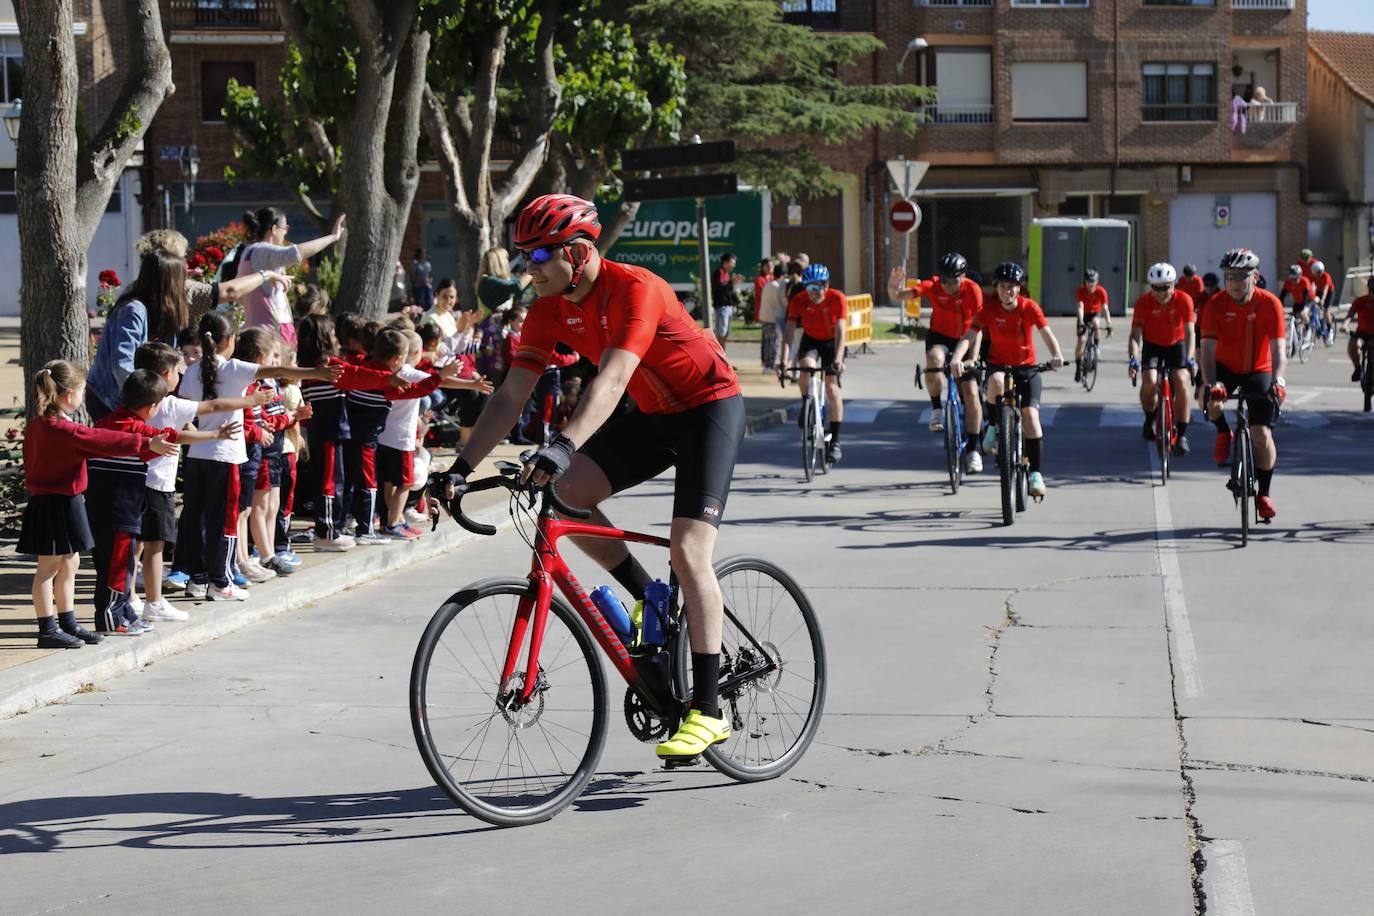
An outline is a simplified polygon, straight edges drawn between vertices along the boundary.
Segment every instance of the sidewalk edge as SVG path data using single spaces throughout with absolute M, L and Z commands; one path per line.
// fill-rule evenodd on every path
M 414 542 L 355 548 L 338 559 L 279 579 L 267 586 L 273 593 L 244 603 L 200 603 L 191 621 L 184 624 L 160 625 L 158 630 L 134 639 L 112 636 L 100 645 L 60 652 L 0 672 L 0 721 L 57 702 L 79 690 L 84 684 L 101 682 L 212 641 L 248 625 L 304 607 L 351 588 L 370 583 L 384 575 L 439 556 L 480 538 L 452 523 L 446 523 L 439 531 Z M 477 513 L 475 520 L 503 529 L 513 524 L 505 503 Z

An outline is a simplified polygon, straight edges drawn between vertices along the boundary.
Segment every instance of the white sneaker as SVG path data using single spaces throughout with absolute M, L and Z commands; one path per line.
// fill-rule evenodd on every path
M 143 616 L 145 605 L 144 600 L 135 593 L 128 594 L 127 602 L 130 609 L 137 618 Z
M 318 552 L 343 552 L 352 549 L 355 545 L 354 539 L 345 535 L 339 535 L 332 539 L 316 537 L 313 541 L 314 549 Z
M 258 584 L 269 581 L 277 576 L 277 572 L 264 568 L 255 558 L 251 558 L 240 566 L 240 570 L 251 583 Z
M 389 538 L 377 532 L 364 532 L 355 536 L 354 540 L 356 544 L 365 546 L 385 544 L 389 542 Z
M 942 432 L 944 429 L 942 412 L 933 410 L 928 425 L 929 430 L 933 432 Z
M 165 599 L 160 599 L 156 601 L 145 602 L 145 618 L 149 620 L 164 621 L 185 621 L 189 619 L 188 613 L 174 607 Z
M 972 474 L 982 473 L 983 467 L 983 463 L 981 455 L 976 450 L 971 452 L 966 452 L 967 473 Z
M 208 587 L 205 583 L 188 582 L 185 587 L 185 593 L 188 598 L 195 600 L 206 600 Z
M 428 516 L 412 508 L 407 508 L 404 513 L 404 520 L 414 525 L 419 525 L 429 522 Z
M 228 586 L 222 589 L 216 586 L 211 586 L 208 591 L 208 597 L 210 601 L 246 601 L 249 597 L 249 593 L 246 589 L 238 587 L 231 582 Z

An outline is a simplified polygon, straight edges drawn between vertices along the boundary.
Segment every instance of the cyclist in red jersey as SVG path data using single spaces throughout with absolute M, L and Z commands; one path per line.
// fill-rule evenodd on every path
M 1354 368 L 1350 381 L 1357 382 L 1361 381 L 1361 348 L 1366 348 L 1374 344 L 1374 277 L 1366 282 L 1367 289 L 1366 294 L 1355 299 L 1351 304 L 1342 325 L 1342 331 L 1348 331 L 1352 320 L 1356 321 L 1355 333 L 1350 336 L 1348 347 L 1348 353 Z
M 983 297 L 980 285 L 966 277 L 967 261 L 959 252 L 949 252 L 942 257 L 938 276 L 918 283 L 915 288 L 907 286 L 905 270 L 899 267 L 893 269 L 888 284 L 889 297 L 899 304 L 905 300 L 924 297 L 930 304 L 930 324 L 925 340 L 926 364 L 925 368 L 932 407 L 929 429 L 935 432 L 943 431 L 944 365 L 957 343 L 967 333 L 974 316 L 982 309 Z M 979 473 L 982 469 L 981 457 L 977 452 L 978 434 L 982 419 L 976 374 L 971 370 L 958 379 L 964 407 L 965 449 L 969 473 Z
M 1299 329 L 1304 328 L 1307 322 L 1306 307 L 1317 296 L 1313 283 L 1304 273 L 1303 266 L 1294 263 L 1288 270 L 1288 277 L 1283 283 L 1278 297 L 1281 303 L 1288 296 L 1292 301 L 1292 313 Z
M 847 298 L 843 292 L 829 287 L 830 272 L 824 264 L 814 263 L 807 266 L 802 274 L 803 288 L 790 299 L 787 308 L 787 321 L 777 370 L 780 378 L 789 363 L 791 344 L 798 326 L 802 329 L 802 337 L 796 353 L 800 369 L 800 384 L 803 401 L 798 423 L 803 423 L 807 413 L 807 401 L 812 370 L 822 369 L 825 375 L 826 407 L 830 422 L 827 443 L 827 462 L 837 463 L 842 457 L 839 439 L 843 416 L 843 402 L 838 381 L 844 367 L 845 333 L 848 320 Z
M 1177 288 L 1189 295 L 1196 314 L 1200 311 L 1207 298 L 1205 280 L 1198 275 L 1196 266 L 1192 264 L 1186 264 L 1182 269 L 1180 277 L 1177 284 Z
M 962 374 L 964 357 L 976 343 L 980 332 L 985 332 L 989 340 L 987 361 L 990 366 L 1030 367 L 1037 363 L 1033 332 L 1037 329 L 1051 352 L 1051 364 L 1056 370 L 1064 364 L 1061 348 L 1040 307 L 1035 301 L 1019 294 L 1026 280 L 1026 272 L 1018 263 L 1008 261 L 999 264 L 994 273 L 996 300 L 985 303 L 966 334 L 958 343 L 951 357 L 953 372 Z M 1043 434 L 1039 414 L 1042 387 L 1040 374 L 1032 372 L 1023 375 L 1017 372 L 1016 387 L 1023 422 L 1025 453 L 1030 469 L 1029 492 L 1036 497 L 1043 497 L 1046 489 L 1042 474 Z M 996 439 L 997 402 L 1005 388 L 1004 372 L 999 371 L 988 374 L 986 411 L 990 421 L 987 448 L 993 449 Z
M 1180 457 L 1188 454 L 1189 446 L 1186 435 L 1192 408 L 1192 386 L 1189 374 L 1197 371 L 1194 355 L 1194 329 L 1195 315 L 1192 297 L 1176 286 L 1177 274 L 1172 265 L 1158 262 L 1148 270 L 1148 279 L 1151 289 L 1137 300 L 1134 307 L 1131 333 L 1128 345 L 1128 373 L 1133 381 L 1141 374 L 1143 361 L 1159 360 L 1172 377 L 1175 427 L 1178 437 L 1173 453 Z M 1152 441 L 1157 437 L 1154 416 L 1157 404 L 1158 370 L 1149 367 L 1143 371 L 1140 387 L 1140 401 L 1145 417 L 1143 431 L 1144 439 Z
M 1300 253 L 1300 257 L 1298 260 L 1298 265 L 1304 278 L 1311 280 L 1313 276 L 1312 268 L 1316 261 L 1313 250 L 1309 248 L 1303 248 Z
M 560 496 L 573 507 L 590 509 L 597 524 L 610 524 L 598 506 L 610 496 L 676 467 L 671 543 L 671 565 L 681 581 L 692 653 L 693 707 L 676 734 L 657 747 L 659 757 L 691 757 L 730 736 L 730 724 L 721 712 L 718 694 L 723 601 L 711 561 L 744 429 L 744 407 L 737 378 L 720 345 L 691 319 L 666 282 L 647 270 L 602 259 L 594 243 L 602 231 L 594 204 L 570 195 L 545 195 L 528 204 L 517 219 L 513 243 L 526 254 L 537 298 L 527 315 L 519 345 L 503 383 L 492 396 L 453 466 L 434 482 L 451 500 L 473 469 L 515 424 L 558 343 L 564 343 L 600 367 L 563 431 L 527 461 L 523 477 L 539 486 L 558 479 Z M 587 538 L 576 543 L 640 601 L 652 579 L 621 542 Z M 637 408 L 611 419 L 627 391 Z
M 1218 431 L 1213 457 L 1220 467 L 1228 465 L 1233 436 L 1223 408 L 1230 391 L 1240 387 L 1249 409 L 1259 493 L 1256 503 L 1260 517 L 1271 520 L 1277 513 L 1269 493 L 1278 455 L 1272 431 L 1275 401 L 1281 403 L 1286 394 L 1283 374 L 1286 368 L 1286 325 L 1281 301 L 1272 294 L 1256 287 L 1260 259 L 1251 250 L 1242 248 L 1228 251 L 1220 263 L 1225 288 L 1208 302 L 1202 315 L 1202 370 L 1210 390 L 1207 412 Z
M 1088 331 L 1090 327 L 1100 332 L 1104 326 L 1110 332 L 1111 324 L 1107 290 L 1100 283 L 1100 273 L 1094 269 L 1087 269 L 1084 275 L 1084 283 L 1076 290 L 1077 312 L 1077 339 L 1075 349 L 1075 382 L 1081 381 L 1081 362 L 1086 343 Z
M 1335 297 L 1335 285 L 1332 277 L 1326 270 L 1324 263 L 1319 260 L 1313 260 L 1310 266 L 1311 280 L 1316 298 L 1323 314 L 1323 319 L 1327 328 L 1335 328 L 1331 308 L 1332 303 Z

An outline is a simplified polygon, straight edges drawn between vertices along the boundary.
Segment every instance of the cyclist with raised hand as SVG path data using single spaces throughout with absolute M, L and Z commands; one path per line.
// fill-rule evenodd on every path
M 913 288 L 907 286 L 904 268 L 893 268 L 888 284 L 889 298 L 900 304 L 903 300 L 924 297 L 930 305 L 930 324 L 925 341 L 926 364 L 925 368 L 932 407 L 929 429 L 935 432 L 943 431 L 944 366 L 957 343 L 967 332 L 975 315 L 982 308 L 983 298 L 981 286 L 966 276 L 968 267 L 966 259 L 959 252 L 948 252 L 941 258 L 938 277 L 923 281 Z M 982 424 L 981 408 L 976 375 L 971 371 L 958 379 L 964 407 L 964 426 L 967 436 L 964 446 L 970 474 L 982 471 L 981 457 L 977 450 L 977 432 Z
M 1107 290 L 1100 283 L 1100 273 L 1094 269 L 1087 269 L 1084 275 L 1084 283 L 1076 290 L 1077 310 L 1077 340 L 1075 348 L 1075 382 L 1080 381 L 1082 376 L 1082 358 L 1089 330 L 1096 330 L 1099 334 L 1104 326 L 1110 330 L 1111 324 Z
M 1239 387 L 1247 401 L 1252 431 L 1259 494 L 1255 505 L 1262 519 L 1272 519 L 1277 513 L 1269 493 L 1278 455 L 1272 431 L 1275 401 L 1281 404 L 1286 395 L 1284 373 L 1286 366 L 1286 327 L 1282 302 L 1272 294 L 1256 287 L 1260 258 L 1250 249 L 1240 248 L 1227 251 L 1220 263 L 1225 288 L 1209 301 L 1202 316 L 1201 368 L 1210 388 L 1207 413 L 1218 431 L 1213 457 L 1220 467 L 1228 465 L 1233 437 L 1224 409 L 1229 393 Z
M 1141 296 L 1135 304 L 1128 348 L 1128 373 L 1133 380 L 1140 376 L 1140 401 L 1145 417 L 1143 432 L 1145 440 L 1156 439 L 1155 414 L 1157 403 L 1158 370 L 1151 368 L 1142 369 L 1142 364 L 1155 360 L 1161 361 L 1165 370 L 1171 372 L 1175 426 L 1178 437 L 1173 454 L 1186 457 L 1190 449 L 1186 435 L 1192 408 L 1192 387 L 1188 374 L 1196 371 L 1194 340 L 1195 311 L 1192 298 L 1176 285 L 1178 278 L 1173 265 L 1158 262 L 1147 271 L 1150 291 Z
M 798 421 L 803 424 L 807 413 L 811 372 L 819 369 L 824 371 L 827 409 L 830 420 L 827 444 L 827 463 L 836 464 L 842 456 L 839 439 L 843 415 L 843 403 L 838 379 L 844 368 L 845 333 L 848 319 L 847 299 L 844 293 L 830 287 L 830 272 L 824 264 L 812 263 L 805 268 L 802 276 L 803 288 L 792 297 L 787 306 L 787 322 L 777 370 L 780 378 L 789 364 L 792 339 L 799 324 L 803 332 L 796 354 L 800 367 L 800 385 L 802 393 L 802 408 Z
M 1198 275 L 1196 266 L 1190 263 L 1183 266 L 1176 288 L 1188 294 L 1192 301 L 1195 311 L 1200 311 L 1207 298 L 1205 280 Z
M 1356 321 L 1356 330 L 1349 336 L 1348 353 L 1354 368 L 1351 378 L 1352 383 L 1361 381 L 1361 350 L 1374 344 L 1374 277 L 1367 281 L 1367 292 L 1352 302 L 1342 323 L 1341 330 L 1348 331 L 1352 320 Z
M 1331 306 L 1335 296 L 1335 285 L 1331 276 L 1326 270 L 1324 263 L 1319 260 L 1313 260 L 1310 266 L 1310 278 L 1318 305 L 1321 310 L 1326 328 L 1331 329 L 1335 327 L 1332 314 Z
M 474 468 L 513 427 L 560 341 L 600 367 L 565 429 L 526 463 L 523 478 L 539 487 L 558 479 L 561 499 L 574 507 L 589 509 L 596 524 L 609 524 L 598 506 L 610 496 L 677 467 L 670 541 L 672 566 L 681 581 L 692 653 L 693 707 L 675 735 L 657 747 L 659 757 L 692 757 L 730 736 L 730 725 L 720 709 L 718 692 L 723 601 L 711 560 L 744 428 L 744 407 L 737 378 L 718 343 L 692 321 L 666 282 L 648 270 L 602 259 L 594 243 L 602 231 L 594 204 L 570 195 L 544 195 L 527 204 L 516 221 L 513 243 L 526 255 L 536 294 L 506 377 L 481 414 L 470 438 L 449 470 L 432 477 L 433 490 L 451 502 Z M 582 538 L 577 544 L 640 601 L 651 578 L 621 542 Z M 626 391 L 639 408 L 609 420 Z
M 1305 275 L 1303 267 L 1299 264 L 1294 264 L 1289 267 L 1288 278 L 1284 281 L 1278 297 L 1281 305 L 1286 296 L 1292 298 L 1292 313 L 1299 331 L 1307 326 L 1306 308 L 1316 295 L 1312 281 Z
M 975 344 L 980 333 L 985 333 L 989 341 L 988 366 L 1034 367 L 1037 361 L 1033 332 L 1037 329 L 1052 355 L 1051 364 L 1055 370 L 1064 364 L 1061 348 L 1040 306 L 1033 300 L 1020 294 L 1026 279 L 1025 268 L 1008 260 L 998 265 L 994 273 L 996 298 L 986 303 L 975 317 L 969 330 L 956 346 L 951 358 L 954 374 L 962 374 L 964 358 Z M 1025 451 L 1030 471 L 1028 488 L 1030 495 L 1039 498 L 1045 496 L 1046 488 L 1042 475 L 1043 433 L 1039 417 L 1042 387 L 1040 375 L 1033 371 L 1022 373 L 1014 369 L 1019 406 L 1022 412 Z M 985 409 L 990 420 L 987 448 L 992 448 L 996 441 L 997 403 L 1005 387 L 1004 371 L 990 372 L 987 381 L 987 402 Z

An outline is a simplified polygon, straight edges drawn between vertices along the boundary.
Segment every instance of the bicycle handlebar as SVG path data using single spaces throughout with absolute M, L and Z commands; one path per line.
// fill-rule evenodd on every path
M 1041 373 L 1049 371 L 1057 371 L 1052 361 L 1048 361 L 1041 363 L 1032 365 L 1012 366 L 988 364 L 986 368 L 988 372 L 1020 372 Z
M 540 488 L 520 481 L 516 475 L 519 466 L 507 465 L 516 470 L 465 483 L 451 502 L 444 499 L 442 495 L 430 492 L 434 481 L 426 486 L 426 494 L 444 506 L 459 525 L 472 533 L 484 536 L 494 536 L 497 531 L 496 527 L 475 521 L 463 512 L 462 499 L 471 494 L 497 488 L 505 488 L 514 493 L 531 493 L 540 492 L 555 511 L 568 518 L 586 520 L 591 518 L 591 511 L 568 506 L 559 496 L 554 481 Z M 437 529 L 439 520 L 436 515 L 433 527 Z

